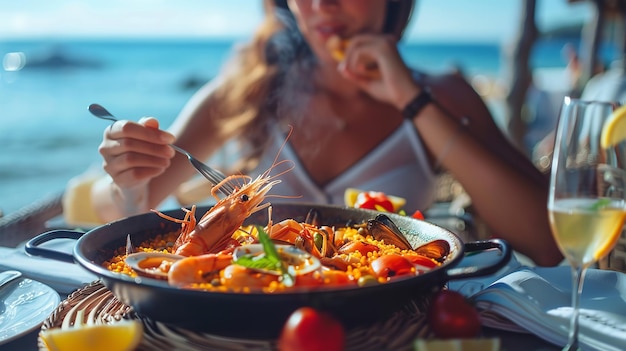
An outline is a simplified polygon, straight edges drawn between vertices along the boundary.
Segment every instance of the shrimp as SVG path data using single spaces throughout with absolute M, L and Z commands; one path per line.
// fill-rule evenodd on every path
M 286 242 L 292 244 L 300 249 L 308 252 L 319 258 L 332 256 L 337 250 L 334 244 L 334 229 L 327 226 L 323 226 L 319 227 L 315 225 L 304 222 L 298 222 L 292 219 L 287 219 L 272 225 L 268 225 L 266 230 L 272 239 Z
M 190 233 L 192 232 L 196 225 L 196 220 L 195 215 L 196 207 L 194 204 L 190 210 L 183 208 L 181 209 L 185 212 L 185 216 L 182 220 L 167 215 L 155 210 L 151 211 L 156 213 L 161 217 L 177 223 L 181 223 L 181 232 L 178 237 L 173 247 L 177 247 L 190 240 L 189 237 Z
M 227 177 L 221 182 L 213 187 L 211 191 L 212 196 L 218 201 L 209 211 L 204 214 L 195 227 L 189 234 L 177 241 L 174 248 L 176 254 L 184 256 L 191 256 L 218 251 L 225 248 L 233 234 L 242 226 L 245 219 L 254 213 L 270 206 L 270 203 L 262 203 L 273 186 L 281 182 L 278 177 L 291 170 L 294 165 L 272 177 L 269 172 L 287 160 L 277 161 L 280 150 L 270 168 L 254 179 L 245 175 L 232 175 Z M 221 200 L 217 195 L 220 188 L 229 183 L 235 186 L 235 191 Z M 289 137 L 291 131 L 283 143 L 284 145 Z M 238 183 L 242 181 L 242 185 L 238 187 Z
M 194 283 L 209 282 L 218 277 L 219 271 L 225 268 L 232 263 L 233 259 L 232 252 L 224 252 L 206 254 L 202 255 L 187 257 L 173 263 L 168 272 L 168 283 L 174 286 L 183 287 Z
M 261 288 L 269 286 L 271 282 L 278 282 L 280 276 L 276 275 L 257 271 L 235 264 L 231 264 L 225 268 L 220 275 L 220 281 L 223 286 L 231 289 L 244 291 L 250 289 Z

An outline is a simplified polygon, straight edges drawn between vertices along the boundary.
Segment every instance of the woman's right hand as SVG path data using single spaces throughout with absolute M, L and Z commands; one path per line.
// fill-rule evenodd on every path
M 397 47 L 397 39 L 390 35 L 359 34 L 351 39 L 345 53 L 345 59 L 339 64 L 338 68 L 343 77 L 353 82 L 375 99 L 388 103 L 402 110 L 406 104 L 422 90 L 416 83 L 409 68 L 402 59 Z M 368 66 L 376 66 L 376 74 L 372 73 Z
M 121 189 L 132 189 L 147 184 L 149 180 L 163 173 L 170 164 L 171 158 L 175 155 L 175 151 L 168 145 L 175 141 L 174 135 L 159 129 L 159 122 L 153 117 L 144 117 L 137 122 L 127 121 L 117 121 L 105 130 L 103 140 L 98 149 L 104 159 L 103 168 L 111 177 L 114 183 Z

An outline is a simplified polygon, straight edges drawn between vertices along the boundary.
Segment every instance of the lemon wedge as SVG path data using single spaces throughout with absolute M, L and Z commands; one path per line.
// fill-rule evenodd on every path
M 102 325 L 83 325 L 76 327 L 71 327 L 66 329 L 58 328 L 47 329 L 40 332 L 40 336 L 49 350 L 54 351 L 71 351 L 80 350 L 103 351 L 127 351 L 134 350 L 139 344 L 143 336 L 143 326 L 141 322 L 133 320 L 126 320 L 118 322 Z
M 363 191 L 360 190 L 355 188 L 347 188 L 344 193 L 344 202 L 345 206 L 350 207 L 354 207 L 357 198 L 359 193 Z
M 616 109 L 609 118 L 610 119 L 606 120 L 603 126 L 600 140 L 602 148 L 608 148 L 626 140 L 626 104 Z
M 355 188 L 347 188 L 344 193 L 344 202 L 345 206 L 350 207 L 354 207 L 359 194 L 366 191 Z M 399 210 L 403 208 L 406 203 L 406 199 L 401 197 L 385 194 L 385 195 L 389 200 L 392 204 L 395 212 L 397 213 Z
M 501 343 L 499 338 L 482 338 L 478 339 L 438 339 L 432 340 L 416 339 L 414 343 L 414 351 L 499 351 L 501 347 Z

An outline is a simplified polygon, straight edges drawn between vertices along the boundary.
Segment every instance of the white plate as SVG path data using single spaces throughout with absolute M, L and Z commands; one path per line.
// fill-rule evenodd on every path
M 40 327 L 43 322 L 60 303 L 60 297 L 57 292 L 45 284 L 30 279 L 23 278 L 11 283 L 0 290 L 0 345 L 11 341 Z

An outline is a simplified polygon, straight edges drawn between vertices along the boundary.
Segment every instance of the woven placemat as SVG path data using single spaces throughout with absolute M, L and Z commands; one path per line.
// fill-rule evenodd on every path
M 241 350 L 272 351 L 276 350 L 276 340 L 254 340 L 224 337 L 177 328 L 143 317 L 134 312 L 132 308 L 119 301 L 100 281 L 95 281 L 71 294 L 59 305 L 42 324 L 41 330 L 61 327 L 65 319 L 73 322 L 77 311 L 84 310 L 85 323 L 108 324 L 124 319 L 140 320 L 144 327 L 144 336 L 137 350 L 212 350 L 237 351 Z M 377 350 L 411 350 L 414 338 L 425 338 L 431 336 L 424 313 L 428 304 L 427 298 L 410 303 L 387 319 L 370 326 L 357 328 L 347 331 L 346 350 Z M 38 337 L 38 346 L 40 350 L 47 350 L 42 339 Z

